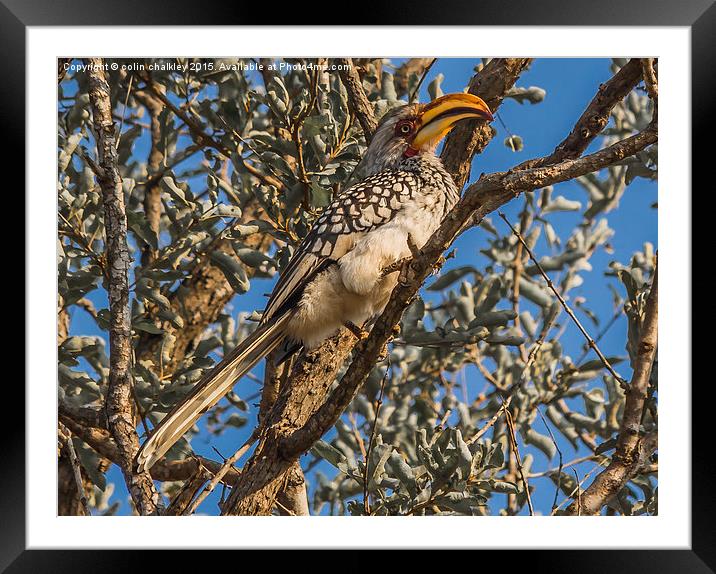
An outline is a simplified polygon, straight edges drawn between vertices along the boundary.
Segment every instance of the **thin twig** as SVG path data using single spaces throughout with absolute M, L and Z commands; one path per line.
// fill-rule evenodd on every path
M 555 515 L 562 507 L 566 503 L 574 498 L 576 494 L 580 493 L 580 491 L 581 487 L 592 474 L 601 467 L 598 463 L 579 481 L 575 487 L 565 499 L 561 501 L 559 505 L 551 513 L 551 515 Z M 581 509 L 582 502 L 582 496 L 581 493 L 575 501 L 575 514 L 578 510 L 581 516 L 582 508 Z
M 80 465 L 72 440 L 72 433 L 60 422 L 61 436 L 71 465 L 81 507 L 85 516 L 91 515 L 82 479 Z
M 472 437 L 469 440 L 465 441 L 468 446 L 472 444 L 481 438 L 497 421 L 504 411 L 505 412 L 508 408 L 512 400 L 513 395 L 510 395 L 502 404 L 501 406 L 492 418 Z
M 554 497 L 552 505 L 552 510 L 556 509 L 558 495 L 560 491 L 563 465 L 563 455 L 561 450 L 558 445 L 553 433 L 539 407 L 538 405 L 536 409 L 543 423 L 546 428 L 553 443 L 557 451 L 559 463 L 557 473 L 558 478 Z
M 198 507 L 222 480 L 225 474 L 234 467 L 233 466 L 249 449 L 257 439 L 253 434 L 232 456 L 225 460 L 210 482 L 193 502 L 188 507 L 184 513 L 186 515 L 190 515 L 194 513 Z
M 590 454 L 588 455 L 576 458 L 562 465 L 563 470 L 582 463 L 590 461 L 594 461 L 604 466 L 605 461 L 609 460 L 608 457 L 601 455 Z M 559 469 L 555 467 L 544 471 L 528 474 L 528 478 L 536 478 L 548 476 L 555 474 Z
M 519 303 L 520 297 L 520 282 L 522 274 L 524 270 L 523 255 L 523 247 L 521 243 L 518 244 L 514 259 L 512 284 L 512 305 L 515 315 L 514 324 L 518 334 L 523 335 L 520 318 L 520 307 Z M 525 200 L 525 205 L 520 218 L 520 232 L 524 234 L 527 230 L 530 224 L 527 202 Z M 525 363 L 527 360 L 527 354 L 524 342 L 518 346 L 521 358 Z
M 514 422 L 511 412 L 507 409 L 504 409 L 505 417 L 509 431 L 509 440 L 512 451 L 516 461 L 517 469 L 521 479 L 526 496 L 530 516 L 534 516 L 534 512 L 528 482 L 523 470 L 522 463 L 517 443 Z
M 128 102 L 131 92 L 134 75 L 130 75 L 129 79 L 129 83 L 125 100 L 123 106 L 123 111 L 119 129 L 117 137 L 116 148 L 118 149 L 120 144 L 122 132 L 125 120 L 125 114 L 126 116 Z
M 274 503 L 288 515 L 291 516 L 296 516 L 296 513 L 289 509 L 285 506 L 279 502 L 280 501 L 276 499 L 275 501 L 274 499 Z
M 623 307 L 619 306 L 603 329 L 599 332 L 595 338 L 595 343 L 599 343 L 609 330 L 616 322 L 623 313 Z M 591 348 L 588 344 L 584 344 L 584 349 L 582 353 L 578 359 L 573 363 L 578 366 L 579 366 L 586 357 L 591 349 Z
M 413 103 L 415 100 L 424 81 L 433 65 L 434 65 L 439 58 L 433 58 L 429 65 L 424 69 L 419 81 L 409 98 L 409 103 Z
M 501 384 L 497 380 L 489 371 L 482 362 L 478 345 L 475 345 L 474 357 L 473 361 L 475 365 L 486 380 L 490 383 L 498 390 L 503 390 Z
M 547 284 L 549 288 L 554 294 L 564 309 L 578 328 L 587 341 L 589 345 L 595 352 L 603 364 L 622 387 L 626 389 L 628 385 L 625 379 L 618 374 L 598 347 L 596 343 L 584 328 L 579 320 L 556 288 L 551 280 L 535 257 L 532 251 L 527 244 L 522 236 L 511 224 L 503 212 L 499 212 L 499 216 L 503 219 L 517 238 L 527 252 L 530 258 Z
M 577 494 L 576 499 L 578 512 L 577 515 L 581 517 L 581 494 L 580 492 L 581 486 L 576 468 L 572 468 L 573 472 L 575 476 L 575 478 L 577 482 Z
M 375 439 L 376 430 L 380 411 L 383 401 L 385 386 L 391 369 L 390 356 L 388 353 L 388 361 L 384 375 L 382 379 L 378 398 L 376 403 L 375 416 L 372 427 L 371 435 L 366 454 L 364 469 L 364 506 L 365 514 L 369 516 L 371 512 L 370 507 L 368 488 L 368 480 L 370 457 Z
M 355 417 L 353 413 L 349 413 L 348 417 L 351 423 L 351 427 L 354 438 L 355 438 L 361 452 L 364 461 L 367 460 L 367 453 L 364 441 L 359 431 L 358 430 Z

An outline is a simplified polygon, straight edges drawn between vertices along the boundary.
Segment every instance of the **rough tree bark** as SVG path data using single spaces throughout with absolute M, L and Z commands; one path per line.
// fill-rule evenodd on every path
M 306 423 L 328 394 L 344 360 L 355 343 L 355 337 L 344 329 L 337 337 L 332 338 L 315 350 L 300 357 L 293 369 L 288 383 L 282 390 L 269 414 L 269 418 L 263 425 L 255 453 L 242 469 L 239 481 L 234 487 L 222 510 L 222 514 L 263 515 L 270 513 L 279 493 L 287 479 L 286 474 L 298 458 L 284 458 L 278 451 L 281 440 Z
M 105 240 L 108 269 L 108 294 L 110 313 L 109 337 L 110 355 L 110 372 L 105 404 L 108 426 L 120 452 L 120 467 L 137 510 L 141 515 L 156 514 L 158 495 L 148 472 L 135 473 L 132 467 L 134 457 L 140 445 L 134 423 L 134 417 L 131 364 L 132 356 L 128 277 L 131 262 L 127 245 L 127 226 L 121 177 L 118 172 L 116 142 L 109 87 L 104 72 L 104 61 L 100 58 L 87 59 L 88 69 L 89 97 L 93 115 L 93 122 L 98 151 L 98 161 L 93 167 L 101 189 L 104 208 Z

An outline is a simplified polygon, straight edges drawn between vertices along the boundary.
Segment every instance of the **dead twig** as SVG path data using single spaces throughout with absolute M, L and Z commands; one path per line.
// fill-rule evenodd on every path
M 654 105 L 654 115 L 656 116 L 657 112 L 658 98 L 658 82 L 655 67 L 656 59 L 652 58 L 642 58 L 641 63 L 644 81 L 647 92 Z
M 185 515 L 190 515 L 194 513 L 198 507 L 222 480 L 222 479 L 230 470 L 234 468 L 234 464 L 247 452 L 257 439 L 254 433 L 232 456 L 225 460 L 221 467 L 215 472 L 213 477 L 209 483 L 194 501 L 188 506 L 184 512 Z
M 376 403 L 375 414 L 367 450 L 365 457 L 363 484 L 364 490 L 364 505 L 365 515 L 371 515 L 368 488 L 368 477 L 369 473 L 370 457 L 375 439 L 379 415 L 383 402 L 385 386 L 391 370 L 390 357 L 388 354 L 388 363 L 383 377 L 382 377 L 380 389 Z
M 546 428 L 558 454 L 559 465 L 556 472 L 558 477 L 555 493 L 552 505 L 552 510 L 556 509 L 558 495 L 561 488 L 561 484 L 563 465 L 563 455 L 561 450 L 558 445 L 553 433 L 539 407 L 538 405 L 536 409 L 543 423 Z
M 468 446 L 472 444 L 478 440 L 493 426 L 504 412 L 508 409 L 512 400 L 512 396 L 509 396 L 502 404 L 501 406 L 492 418 L 472 437 L 469 440 L 465 441 Z
M 499 211 L 499 216 L 504 220 L 518 240 L 527 252 L 530 258 L 547 284 L 548 288 L 552 291 L 566 312 L 578 328 L 586 340 L 589 345 L 595 352 L 601 361 L 607 369 L 623 388 L 627 389 L 627 383 L 625 379 L 618 374 L 608 360 L 603 354 L 595 342 L 583 326 L 557 289 L 538 261 L 520 233 L 514 228 L 503 213 Z
M 429 72 L 432 67 L 436 62 L 439 58 L 433 58 L 429 65 L 425 67 L 417 84 L 409 98 L 409 103 L 413 103 L 418 95 L 421 87 Z
M 509 430 L 509 441 L 511 449 L 515 458 L 517 469 L 525 492 L 530 516 L 534 516 L 534 509 L 532 504 L 529 486 L 528 482 L 523 470 L 522 463 L 516 438 L 516 434 L 515 430 L 514 421 L 511 413 L 508 409 L 504 409 L 506 422 Z
M 81 473 L 81 468 L 72 440 L 72 434 L 61 422 L 59 425 L 61 439 L 65 450 L 68 456 L 72 469 L 78 496 L 81 507 L 85 516 L 91 515 Z

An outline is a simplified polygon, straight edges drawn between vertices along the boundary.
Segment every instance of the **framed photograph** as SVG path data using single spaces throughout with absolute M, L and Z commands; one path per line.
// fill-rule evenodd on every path
M 716 566 L 706 431 L 692 432 L 693 422 L 707 420 L 708 397 L 691 403 L 691 196 L 711 146 L 692 144 L 699 131 L 707 132 L 716 9 L 708 1 L 678 5 L 633 2 L 490 8 L 397 4 L 344 26 L 327 20 L 277 22 L 256 6 L 172 5 L 171 14 L 154 1 L 119 8 L 81 2 L 72 7 L 3 1 L 0 36 L 6 48 L 5 132 L 12 165 L 25 165 L 27 266 L 25 424 L 9 422 L 0 511 L 7 520 L 0 563 L 8 571 L 124 571 L 131 566 L 126 550 L 373 549 L 512 550 L 510 565 L 582 572 L 629 571 L 712 572 Z M 182 553 L 150 553 L 164 567 L 182 567 Z

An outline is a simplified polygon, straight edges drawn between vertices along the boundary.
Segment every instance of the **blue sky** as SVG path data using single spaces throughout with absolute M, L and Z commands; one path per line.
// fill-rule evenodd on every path
M 473 164 L 471 182 L 483 172 L 503 171 L 525 160 L 550 153 L 568 133 L 601 84 L 611 76 L 609 59 L 546 59 L 536 59 L 518 81 L 519 87 L 539 86 L 547 91 L 544 101 L 536 105 L 506 100 L 498 112 L 509 132 L 522 136 L 525 148 L 516 154 L 502 143 L 508 134 L 500 121 L 494 122 L 499 134 Z M 618 208 L 605 216 L 615 233 L 611 243 L 615 252 L 607 254 L 600 250 L 591 258 L 592 272 L 583 272 L 584 284 L 570 292 L 572 298 L 579 295 L 586 297 L 589 307 L 606 321 L 612 314 L 612 296 L 605 288 L 605 281 L 611 281 L 622 292 L 615 281 L 602 276 L 611 260 L 627 263 L 634 251 L 640 250 L 645 241 L 657 245 L 657 211 L 650 207 L 657 199 L 657 183 L 637 178 L 627 189 Z M 423 85 L 421 99 L 428 100 L 427 85 L 438 74 L 444 74 L 442 89 L 445 93 L 463 90 L 480 59 L 438 59 Z M 250 432 L 255 421 L 253 410 L 248 414 L 249 424 L 241 429 L 229 429 L 217 438 L 203 433 L 191 442 L 197 453 L 216 459 L 212 446 L 226 456 L 233 454 Z M 486 260 L 478 251 L 486 245 L 486 232 L 477 227 L 464 234 L 456 241 L 457 257 L 446 264 L 445 270 L 468 263 L 482 266 Z M 263 294 L 271 290 L 273 280 L 256 280 L 248 293 L 234 297 L 230 307 L 233 314 L 262 308 L 265 302 Z M 599 345 L 605 355 L 625 355 L 626 321 L 620 318 Z M 580 220 L 579 213 L 554 213 L 548 217 L 560 236 L 566 237 Z M 550 479 L 536 478 L 535 507 L 549 508 L 554 492 Z M 92 320 L 82 311 L 76 311 L 72 323 L 72 334 L 101 334 Z M 561 340 L 568 354 L 575 358 L 580 355 L 583 340 L 571 325 Z M 127 492 L 120 472 L 114 466 L 108 474 L 108 480 L 116 485 L 113 500 L 122 500 L 121 513 L 125 513 Z M 568 182 L 555 187 L 555 194 L 587 203 L 586 193 L 578 184 Z M 535 458 L 533 470 L 537 471 L 556 466 L 558 460 L 548 461 L 541 452 L 527 447 L 523 453 L 532 452 Z M 245 379 L 235 389 L 243 399 L 261 390 L 255 382 Z M 559 441 L 565 461 L 587 453 L 583 450 L 575 451 L 565 440 Z M 521 199 L 506 206 L 504 212 L 513 221 L 517 221 Z M 139 138 L 135 145 L 135 153 L 141 158 L 147 158 L 147 138 Z M 205 512 L 215 513 L 219 492 L 215 492 L 202 506 Z M 96 291 L 92 298 L 99 308 L 106 307 L 106 296 Z M 551 253 L 543 239 L 536 246 L 537 257 Z M 591 464 L 576 466 L 580 477 L 592 468 Z M 623 376 L 629 376 L 628 363 L 622 363 L 618 369 Z M 504 495 L 495 495 L 493 504 L 504 507 Z M 493 225 L 502 230 L 503 222 L 494 214 L 492 218 Z M 201 191 L 205 177 L 194 178 Z M 535 422 L 535 429 L 544 434 L 541 422 Z M 599 329 L 584 321 L 593 334 Z M 477 377 L 468 370 L 468 379 Z M 332 468 L 325 473 L 332 476 Z

